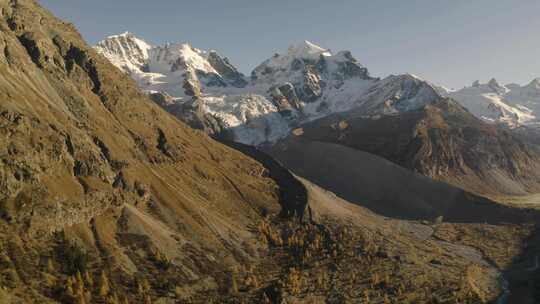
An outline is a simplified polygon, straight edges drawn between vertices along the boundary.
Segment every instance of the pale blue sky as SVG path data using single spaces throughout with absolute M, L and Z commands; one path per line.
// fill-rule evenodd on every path
M 334 51 L 349 49 L 357 59 L 369 69 L 372 75 L 382 77 L 392 74 L 409 72 L 448 87 L 459 88 L 477 79 L 486 81 L 493 76 L 503 83 L 512 82 L 525 83 L 540 75 L 540 1 L 536 0 L 354 0 L 270 0 L 90 0 L 37 0 L 58 16 L 74 23 L 88 42 L 93 44 L 109 35 L 129 31 L 153 44 L 168 42 L 188 42 L 197 48 L 214 49 L 231 60 L 242 72 L 249 74 L 254 67 L 274 53 L 283 51 L 292 43 L 308 40 Z

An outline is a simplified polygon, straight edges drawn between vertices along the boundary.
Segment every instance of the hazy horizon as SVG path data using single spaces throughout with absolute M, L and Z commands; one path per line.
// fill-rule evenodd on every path
M 90 2 L 79 0 L 66 1 L 52 0 L 38 1 L 58 16 L 75 24 L 85 39 L 92 44 L 111 35 L 128 31 L 152 44 L 161 44 L 167 42 L 186 42 L 200 49 L 214 49 L 226 57 L 244 73 L 249 74 L 254 67 L 277 52 L 282 54 L 290 44 L 307 40 L 333 51 L 350 50 L 355 58 L 369 69 L 373 76 L 384 77 L 390 74 L 410 73 L 449 88 L 460 88 L 478 80 L 485 82 L 494 77 L 502 84 L 513 83 L 525 84 L 540 76 L 540 61 L 536 59 L 540 44 L 536 38 L 540 20 L 535 14 L 540 8 L 540 2 L 529 0 L 517 3 L 507 0 L 495 2 L 485 0 L 441 2 L 418 0 L 400 2 L 385 0 L 376 3 L 364 1 L 343 1 L 339 4 L 304 0 L 291 3 L 286 1 L 260 2 L 233 0 L 229 2 L 205 0 L 196 2 L 123 0 L 112 1 L 98 0 Z

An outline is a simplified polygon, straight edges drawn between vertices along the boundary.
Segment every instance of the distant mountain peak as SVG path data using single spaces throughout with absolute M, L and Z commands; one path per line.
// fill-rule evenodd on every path
M 493 85 L 499 85 L 498 81 L 494 78 L 491 78 L 488 83 L 488 84 Z
M 422 81 L 426 81 L 425 79 L 417 75 L 410 73 L 405 73 L 404 76 L 410 78 L 411 78 Z
M 495 78 L 491 78 L 487 85 L 494 91 L 499 94 L 503 94 L 507 92 L 507 88 L 501 85 L 500 84 Z
M 491 78 L 487 83 L 482 83 L 478 80 L 474 81 L 471 86 L 473 88 L 480 88 L 484 89 L 488 88 L 498 94 L 503 94 L 507 92 L 508 90 L 505 86 L 501 85 L 495 78 Z
M 152 47 L 150 44 L 127 31 L 121 34 L 112 35 L 97 43 L 95 49 L 115 65 L 130 74 L 142 69 L 143 69 L 149 56 L 149 51 Z

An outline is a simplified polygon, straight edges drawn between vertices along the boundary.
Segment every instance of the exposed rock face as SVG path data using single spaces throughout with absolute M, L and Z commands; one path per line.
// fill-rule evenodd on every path
M 322 86 L 320 77 L 314 71 L 313 67 L 309 66 L 306 66 L 303 74 L 303 81 L 302 85 L 299 89 L 300 97 L 306 102 L 313 102 L 322 95 Z
M 274 103 L 278 109 L 280 113 L 287 113 L 288 115 L 295 110 L 301 110 L 300 101 L 296 94 L 293 84 L 287 83 L 280 86 L 274 87 L 270 89 L 270 94 Z
M 337 54 L 346 60 L 338 61 L 338 75 L 342 75 L 342 78 L 346 79 L 356 77 L 363 79 L 369 79 L 369 74 L 367 68 L 360 65 L 356 59 L 352 56 L 351 52 L 347 51 L 343 51 Z
M 435 88 L 429 83 L 410 74 L 405 74 L 396 76 L 392 75 L 378 82 L 368 90 L 366 94 L 361 97 L 357 102 L 358 106 L 351 111 L 355 113 L 365 115 L 378 115 L 399 114 L 418 109 L 438 101 L 441 97 Z
M 149 95 L 152 100 L 168 112 L 178 117 L 182 117 L 184 122 L 194 129 L 202 130 L 207 134 L 216 136 L 225 132 L 226 128 L 220 120 L 210 114 L 203 111 L 199 99 L 195 97 L 191 101 L 179 103 L 175 102 L 174 98 L 165 93 L 156 92 Z
M 297 96 L 300 101 L 308 103 L 314 102 L 321 98 L 325 92 L 325 88 L 329 91 L 342 86 L 346 80 L 356 79 L 357 81 L 366 80 L 372 80 L 368 73 L 367 69 L 360 65 L 355 58 L 354 59 L 349 51 L 342 51 L 333 56 L 329 51 L 319 47 L 307 41 L 300 44 L 291 46 L 286 54 L 281 55 L 277 54 L 254 69 L 252 73 L 252 81 L 256 84 L 270 83 L 279 86 L 289 84 L 293 86 Z
M 488 82 L 488 86 L 495 92 L 499 94 L 503 94 L 507 91 L 505 87 L 500 85 L 496 79 L 494 78 L 493 78 Z
M 200 97 L 202 92 L 201 89 L 200 85 L 199 78 L 195 72 L 191 70 L 187 70 L 184 75 L 185 75 L 183 86 L 185 95 L 193 97 Z

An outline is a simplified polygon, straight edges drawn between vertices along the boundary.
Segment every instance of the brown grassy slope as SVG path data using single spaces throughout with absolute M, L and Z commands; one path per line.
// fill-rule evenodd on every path
M 337 114 L 303 125 L 303 137 L 312 140 L 335 143 L 380 156 L 409 169 L 435 179 L 444 181 L 470 191 L 485 195 L 520 195 L 540 190 L 540 155 L 536 149 L 507 130 L 482 122 L 453 101 L 444 99 L 417 111 L 413 111 L 394 116 L 383 116 L 375 119 L 367 118 L 351 113 Z

